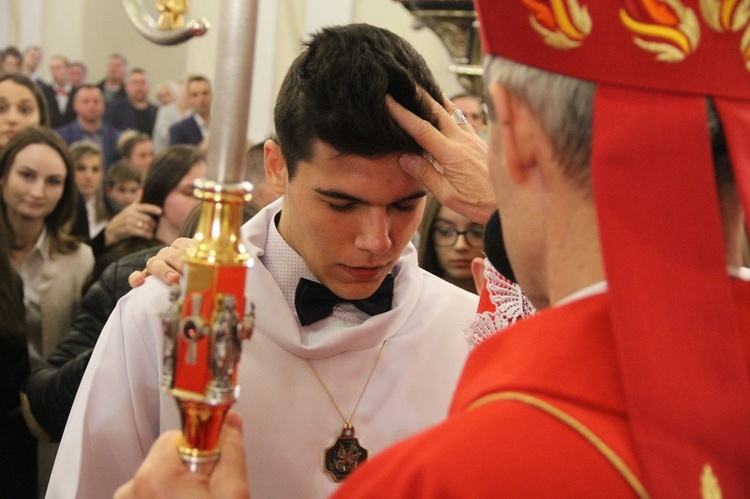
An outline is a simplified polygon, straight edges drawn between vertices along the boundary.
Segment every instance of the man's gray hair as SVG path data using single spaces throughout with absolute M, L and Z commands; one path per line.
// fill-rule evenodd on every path
M 542 70 L 494 56 L 485 56 L 484 68 L 485 94 L 489 84 L 499 82 L 507 89 L 510 94 L 524 102 L 539 120 L 544 131 L 549 135 L 556 159 L 562 164 L 566 175 L 582 187 L 589 187 L 593 98 L 595 87 L 594 83 Z M 493 106 L 490 105 L 489 120 L 496 121 Z

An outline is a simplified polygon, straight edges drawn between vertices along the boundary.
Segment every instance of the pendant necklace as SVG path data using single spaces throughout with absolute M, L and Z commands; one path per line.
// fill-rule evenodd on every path
M 359 442 L 355 435 L 355 430 L 351 421 L 377 367 L 386 344 L 389 340 L 385 339 L 378 353 L 376 359 L 357 401 L 354 406 L 348 418 L 345 418 L 337 403 L 310 360 L 306 359 L 317 380 L 323 388 L 331 402 L 343 421 L 343 425 L 340 434 L 329 447 L 324 450 L 324 470 L 336 482 L 341 482 L 353 472 L 359 465 L 367 460 L 368 452 Z

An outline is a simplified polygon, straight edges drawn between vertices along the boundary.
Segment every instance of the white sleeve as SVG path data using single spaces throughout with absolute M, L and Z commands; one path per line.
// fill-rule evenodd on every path
M 168 298 L 164 297 L 166 288 L 151 282 L 133 291 L 120 300 L 105 326 L 95 348 L 73 405 L 60 446 L 47 493 L 47 498 L 88 498 L 111 497 L 117 488 L 131 478 L 160 432 L 159 357 L 160 346 L 158 339 L 160 330 L 159 311 L 167 306 Z

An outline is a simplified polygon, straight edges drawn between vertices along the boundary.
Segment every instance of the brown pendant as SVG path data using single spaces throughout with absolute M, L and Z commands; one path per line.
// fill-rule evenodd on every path
M 342 428 L 340 436 L 336 438 L 332 445 L 325 450 L 324 459 L 325 466 L 324 467 L 325 472 L 329 474 L 335 482 L 341 482 L 351 474 L 357 467 L 361 463 L 366 462 L 368 455 L 368 451 L 360 445 L 358 439 L 354 437 L 354 428 L 349 424 L 345 424 Z

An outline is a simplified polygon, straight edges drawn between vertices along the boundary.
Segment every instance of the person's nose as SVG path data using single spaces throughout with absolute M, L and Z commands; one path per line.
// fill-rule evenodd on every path
M 362 223 L 360 232 L 356 239 L 355 246 L 360 249 L 376 254 L 384 254 L 389 250 L 392 244 L 389 233 L 390 226 L 390 222 L 388 214 L 385 208 L 374 207 L 368 210 Z
M 40 179 L 36 179 L 32 184 L 30 190 L 30 194 L 35 198 L 43 198 L 45 194 L 45 182 Z
M 459 251 L 467 251 L 470 247 L 465 233 L 463 234 L 458 234 L 455 242 L 453 246 L 454 250 Z
M 15 124 L 19 122 L 21 116 L 19 112 L 15 107 L 11 106 L 10 106 L 6 114 L 5 118 L 7 122 Z

